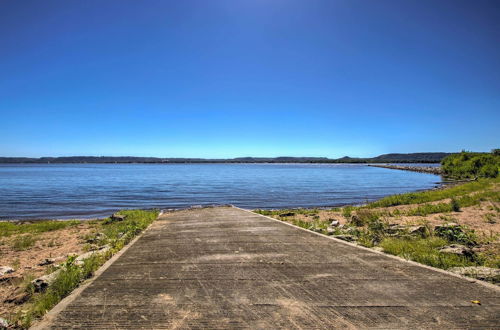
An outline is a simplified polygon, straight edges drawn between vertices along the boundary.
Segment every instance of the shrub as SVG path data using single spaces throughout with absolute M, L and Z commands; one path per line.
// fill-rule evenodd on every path
M 436 236 L 443 238 L 451 242 L 456 243 L 468 245 L 476 245 L 476 237 L 473 231 L 465 229 L 462 227 L 457 225 L 455 226 L 441 226 L 436 228 L 434 232 Z
M 450 204 L 451 210 L 454 212 L 459 212 L 460 210 L 460 206 L 458 202 L 455 198 L 452 198 Z
M 476 178 L 480 177 L 487 178 L 494 178 L 498 176 L 500 167 L 500 155 L 494 152 L 492 153 L 480 153 L 463 152 L 451 155 L 443 159 L 441 163 L 444 175 L 450 177 L 459 179 L 468 178 Z

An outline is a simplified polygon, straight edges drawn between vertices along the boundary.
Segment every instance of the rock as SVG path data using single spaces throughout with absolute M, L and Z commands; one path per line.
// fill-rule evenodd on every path
M 352 215 L 350 220 L 349 223 L 354 225 L 358 227 L 360 227 L 364 225 L 363 221 L 356 215 Z
M 417 226 L 411 226 L 407 229 L 409 234 L 411 235 L 423 237 L 426 236 L 427 232 L 427 228 L 425 226 L 419 225 Z
M 295 216 L 295 213 L 293 212 L 286 212 L 288 213 L 283 213 L 278 216 L 282 217 L 286 217 Z
M 341 223 L 337 220 L 333 220 L 330 225 L 330 226 L 334 227 L 338 227 L 340 224 Z
M 474 253 L 471 249 L 465 246 L 457 244 L 451 244 L 453 245 L 445 246 L 439 249 L 439 252 L 443 253 L 452 254 L 469 257 L 473 257 Z
M 41 292 L 43 291 L 53 283 L 59 274 L 61 270 L 56 270 L 56 271 L 50 274 L 42 276 L 36 279 L 31 282 L 33 284 L 35 293 L 36 292 Z
M 117 213 L 115 213 L 110 217 L 111 221 L 122 221 L 126 219 L 126 216 L 125 215 L 121 215 Z
M 111 216 L 111 220 L 114 221 L 121 221 L 125 220 L 126 216 L 124 215 L 122 215 L 115 213 Z
M 53 258 L 46 258 L 46 259 L 38 264 L 38 266 L 44 266 L 53 264 L 55 261 L 55 259 Z
M 99 250 L 100 247 L 96 244 L 89 244 L 88 249 L 90 251 L 95 251 Z
M 13 268 L 6 266 L 0 266 L 0 276 L 1 276 L 12 273 L 15 271 Z
M 16 275 L 3 275 L 5 276 L 0 276 L 0 283 L 6 282 L 10 282 L 21 279 L 23 277 Z
M 500 283 L 500 269 L 486 267 L 480 266 L 473 266 L 471 267 L 455 267 L 448 269 L 448 271 L 464 276 L 472 277 L 481 280 L 483 280 L 495 283 Z
M 95 251 L 91 251 L 86 253 L 85 253 L 79 256 L 74 260 L 74 264 L 80 266 L 84 264 L 85 259 L 87 259 L 91 257 L 94 253 L 98 253 Z
M 98 249 L 99 253 L 105 253 L 111 249 L 112 248 L 108 245 L 105 245 L 103 246 Z
M 454 228 L 458 228 L 462 227 L 460 225 L 456 223 L 455 223 L 452 222 L 441 225 L 436 225 L 434 228 L 434 230 L 438 232 L 443 230 L 446 229 Z
M 5 329 L 3 328 L 7 329 L 9 326 L 9 322 L 5 319 L 0 317 L 0 329 Z
M 407 233 L 407 227 L 403 225 L 395 224 L 389 224 L 387 228 L 384 229 L 384 232 L 389 235 L 391 236 L 395 236 L 405 234 Z
M 110 250 L 112 248 L 108 245 L 104 245 L 97 250 L 95 251 L 91 251 L 83 254 L 79 256 L 74 260 L 74 264 L 80 266 L 82 266 L 83 265 L 85 260 L 91 257 L 95 254 L 103 254 Z
M 104 240 L 107 236 L 105 234 L 101 233 L 97 233 L 95 236 L 90 238 L 86 240 L 86 242 L 92 244 L 97 243 Z
M 356 239 L 354 236 L 350 235 L 334 235 L 336 236 L 332 236 L 338 239 L 346 241 L 351 242 L 355 241 Z
M 333 227 L 328 226 L 330 227 L 327 227 L 327 232 L 330 236 L 331 235 L 336 231 Z
M 359 230 L 353 227 L 344 227 L 344 232 L 348 234 L 355 234 L 359 233 Z
M 379 246 L 374 246 L 376 247 L 371 248 L 376 251 L 382 252 L 385 250 L 383 248 Z
M 18 287 L 12 296 L 4 300 L 5 303 L 23 304 L 24 303 L 31 297 L 31 294 L 24 290 Z

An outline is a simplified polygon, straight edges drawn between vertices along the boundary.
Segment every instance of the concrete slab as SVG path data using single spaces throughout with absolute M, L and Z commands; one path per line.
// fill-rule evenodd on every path
M 188 210 L 165 214 L 91 283 L 50 317 L 50 321 L 42 324 L 43 328 L 59 329 L 76 328 L 106 329 L 237 328 L 384 328 L 498 328 L 500 324 L 500 291 L 496 288 L 423 267 L 296 228 L 274 220 L 236 208 L 224 207 Z M 482 305 L 472 304 L 471 300 L 480 300 Z

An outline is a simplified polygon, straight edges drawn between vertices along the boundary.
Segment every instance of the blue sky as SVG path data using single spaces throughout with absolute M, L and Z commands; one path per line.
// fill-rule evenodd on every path
M 486 151 L 500 146 L 500 1 L 495 1 L 308 0 L 113 1 L 24 1 L 0 1 L 0 156 L 124 155 L 174 157 L 304 156 L 371 156 L 391 152 L 450 151 L 469 150 Z

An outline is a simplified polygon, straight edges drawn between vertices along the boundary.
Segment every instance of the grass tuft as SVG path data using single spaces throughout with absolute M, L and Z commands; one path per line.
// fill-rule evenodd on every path
M 384 251 L 385 252 L 424 264 L 435 267 L 445 269 L 453 267 L 464 267 L 477 265 L 477 263 L 463 256 L 450 254 L 446 254 L 439 252 L 439 248 L 449 244 L 447 240 L 437 237 L 430 237 L 428 238 L 418 238 L 414 239 L 396 238 L 385 238 L 380 244 Z
M 12 248 L 17 251 L 22 251 L 27 250 L 34 246 L 36 242 L 36 238 L 32 235 L 27 234 L 29 235 L 23 235 L 15 238 L 12 242 Z

